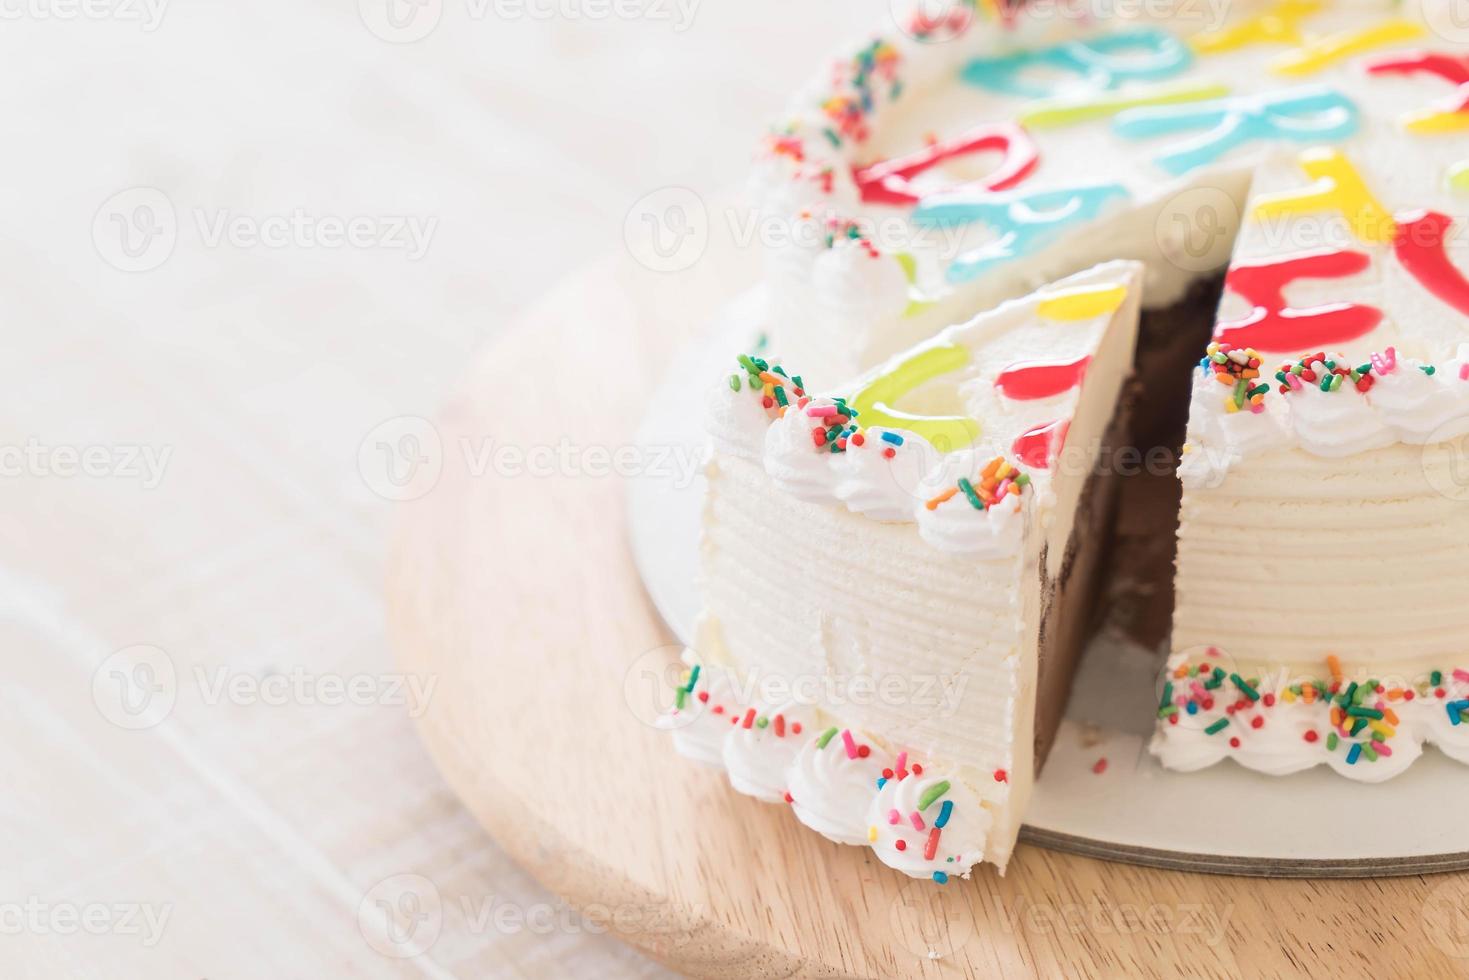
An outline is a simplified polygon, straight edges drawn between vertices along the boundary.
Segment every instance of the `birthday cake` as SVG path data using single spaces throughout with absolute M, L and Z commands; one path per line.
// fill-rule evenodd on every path
M 1275 775 L 1323 765 L 1370 783 L 1402 773 L 1429 745 L 1469 763 L 1469 589 L 1456 542 L 1469 528 L 1469 245 L 1461 212 L 1469 193 L 1469 35 L 1446 4 L 1292 0 L 1207 6 L 1180 1 L 1100 19 L 1070 5 L 923 7 L 835 64 L 796 103 L 762 148 L 755 184 L 764 216 L 790 231 L 769 254 L 762 348 L 740 353 L 707 405 L 712 444 L 702 550 L 705 610 L 667 726 L 684 755 L 725 768 L 736 790 L 791 806 L 798 819 L 838 842 L 869 845 L 884 864 L 941 882 L 985 859 L 1004 870 L 1098 601 L 1116 481 L 1113 448 L 1187 422 L 1177 473 L 1176 597 L 1151 749 L 1163 766 L 1189 771 L 1227 759 Z M 1163 513 L 1155 531 L 1173 539 L 1173 514 Z

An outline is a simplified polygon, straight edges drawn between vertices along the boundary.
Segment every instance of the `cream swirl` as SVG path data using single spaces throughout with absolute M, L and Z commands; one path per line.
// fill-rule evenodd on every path
M 1303 382 L 1288 392 L 1270 392 L 1265 412 L 1228 411 L 1226 392 L 1207 374 L 1196 374 L 1191 402 L 1188 447 L 1178 470 L 1186 487 L 1216 487 L 1233 464 L 1244 457 L 1276 449 L 1297 447 L 1320 457 L 1340 458 L 1400 443 L 1419 444 L 1448 441 L 1469 434 L 1469 343 L 1458 347 L 1456 357 L 1431 371 L 1414 359 L 1378 358 L 1370 389 L 1360 393 L 1345 384 L 1342 390 L 1322 391 L 1318 385 Z
M 1190 402 L 1189 438 L 1177 472 L 1186 488 L 1211 488 L 1218 485 L 1235 462 L 1248 455 L 1282 444 L 1287 438 L 1281 428 L 1281 419 L 1270 411 L 1256 412 L 1244 411 L 1229 413 L 1224 410 L 1225 390 L 1207 374 L 1195 372 Z
M 1322 457 L 1341 457 L 1384 447 L 1398 441 L 1387 419 L 1373 408 L 1367 399 L 1349 391 L 1326 392 L 1313 385 L 1307 385 L 1285 396 L 1289 423 L 1296 443 L 1308 452 Z
M 867 813 L 869 804 L 875 795 L 882 767 L 869 742 L 849 730 L 833 727 L 804 744 L 787 772 L 787 782 L 795 815 L 802 823 L 836 843 L 858 845 L 867 843 Z
M 1449 757 L 1469 763 L 1469 673 L 1454 670 L 1452 678 L 1431 681 L 1426 673 L 1414 684 L 1385 680 L 1365 699 L 1350 680 L 1343 678 L 1328 692 L 1302 697 L 1300 684 L 1293 684 L 1283 667 L 1250 684 L 1254 695 L 1237 688 L 1236 673 L 1210 693 L 1207 709 L 1161 719 L 1149 749 L 1165 768 L 1189 773 L 1230 758 L 1247 769 L 1270 775 L 1286 775 L 1324 764 L 1342 776 L 1361 783 L 1381 783 L 1406 771 L 1422 754 L 1425 743 L 1435 743 Z M 1168 674 L 1188 665 L 1187 655 L 1179 654 L 1169 659 Z M 1185 692 L 1172 699 L 1174 707 L 1184 708 L 1191 697 Z M 1199 686 L 1192 680 L 1173 689 Z M 1342 692 L 1357 695 L 1348 702 Z
M 809 736 L 814 723 L 815 713 L 811 708 L 795 704 L 776 706 L 751 706 L 729 724 L 723 747 L 722 757 L 731 785 L 739 792 L 769 802 L 781 802 L 786 794 L 786 771 Z
M 957 495 L 931 509 L 922 504 L 917 511 L 918 531 L 925 541 L 942 551 L 969 554 L 982 559 L 995 559 L 1019 554 L 1025 535 L 1027 508 L 1023 498 L 1009 497 L 984 510 L 973 507 L 963 495 Z
M 813 398 L 806 409 L 789 408 L 782 417 L 770 424 L 765 434 L 764 451 L 764 468 L 777 488 L 802 500 L 816 502 L 828 502 L 833 498 L 834 483 L 830 463 L 830 453 L 823 448 L 819 449 L 813 443 L 813 432 L 818 426 L 807 411 L 834 407 L 834 402 L 828 398 Z
M 919 436 L 875 426 L 864 431 L 864 446 L 850 447 L 846 453 L 829 454 L 830 464 L 835 481 L 832 488 L 833 496 L 855 512 L 879 521 L 910 522 L 914 520 L 917 505 L 924 499 L 924 486 L 940 463 L 939 452 Z M 886 456 L 884 433 L 892 433 L 903 438 L 902 450 Z
M 807 502 L 844 504 L 851 511 L 879 521 L 917 523 L 922 538 L 941 550 L 987 558 L 1005 557 L 1018 553 L 1023 542 L 1030 499 L 1039 499 L 1038 491 L 1010 498 L 986 509 L 974 508 L 964 496 L 955 496 L 931 509 L 926 503 L 942 490 L 955 484 L 955 475 L 977 470 L 974 454 L 966 451 L 944 455 L 915 433 L 879 427 L 863 430 L 861 443 L 849 442 L 845 451 L 834 453 L 814 442 L 821 422 L 808 413 L 834 406 L 832 399 L 817 398 L 804 409 L 792 408 L 767 428 L 763 466 L 777 488 Z M 885 442 L 885 433 L 897 437 L 897 444 Z
M 982 860 L 992 818 L 976 796 L 956 777 L 946 778 L 933 772 L 903 774 L 900 761 L 898 775 L 886 780 L 870 804 L 868 815 L 870 844 L 880 861 L 896 870 L 918 878 L 963 875 Z
M 1384 782 L 1402 773 L 1423 754 L 1423 738 L 1416 731 L 1400 731 L 1400 737 L 1394 739 L 1390 754 L 1379 754 L 1377 759 L 1369 764 L 1360 757 L 1354 762 L 1349 755 L 1337 752 L 1324 754 L 1318 750 L 1311 764 L 1324 761 L 1338 774 L 1367 785 Z
M 1445 754 L 1459 762 L 1469 764 L 1469 721 L 1464 721 L 1462 704 L 1469 696 L 1469 684 L 1462 683 L 1456 684 L 1457 691 L 1431 705 L 1428 716 L 1423 725 L 1424 735 Z
M 1241 746 L 1233 751 L 1238 762 L 1247 768 L 1269 775 L 1282 776 L 1308 769 L 1320 761 L 1319 753 L 1310 751 L 1313 745 L 1305 740 L 1308 733 L 1316 729 L 1318 720 L 1307 712 L 1257 710 L 1235 713 L 1235 723 L 1229 730 L 1230 736 L 1239 740 Z M 1283 676 L 1261 684 L 1264 689 L 1273 690 L 1283 686 L 1286 680 Z M 1231 745 L 1227 738 L 1218 738 L 1217 742 L 1226 748 Z M 1256 728 L 1255 717 L 1260 717 L 1261 724 Z
M 721 668 L 697 663 L 691 656 L 692 651 L 685 651 L 684 660 L 699 671 L 692 679 L 693 689 L 684 689 L 674 706 L 655 721 L 658 728 L 672 733 L 675 749 L 686 758 L 708 766 L 722 767 L 724 742 L 731 729 L 730 719 L 740 717 L 743 709 L 729 674 Z

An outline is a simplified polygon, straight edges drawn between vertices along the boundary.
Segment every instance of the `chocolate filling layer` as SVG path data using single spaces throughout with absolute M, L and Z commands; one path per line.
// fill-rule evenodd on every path
M 1045 578 L 1046 556 L 1040 561 L 1042 597 L 1039 631 L 1035 739 L 1037 767 L 1043 765 L 1061 722 L 1080 655 L 1104 619 L 1151 648 L 1167 638 L 1173 603 L 1172 580 L 1179 498 L 1178 483 L 1174 471 L 1185 436 L 1191 370 L 1210 337 L 1223 281 L 1215 280 L 1197 284 L 1187 297 L 1170 308 L 1143 313 L 1133 377 L 1124 390 L 1104 440 L 1098 468 L 1088 478 L 1060 572 L 1054 580 Z

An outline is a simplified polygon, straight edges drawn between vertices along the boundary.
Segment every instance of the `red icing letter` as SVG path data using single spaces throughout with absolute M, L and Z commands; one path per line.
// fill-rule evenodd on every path
M 1461 313 L 1469 316 L 1469 279 L 1450 262 L 1445 245 L 1445 236 L 1454 219 L 1434 211 L 1418 211 L 1399 216 L 1395 250 L 1399 261 L 1426 290 Z
M 917 204 L 921 196 L 912 189 L 911 179 L 952 158 L 984 151 L 999 151 L 1005 156 L 994 172 L 973 185 L 987 191 L 1003 191 L 1017 186 L 1034 171 L 1039 162 L 1039 151 L 1031 137 L 1021 126 L 1011 123 L 999 123 L 984 126 L 954 140 L 936 143 L 912 154 L 875 163 L 856 170 L 854 176 L 864 203 L 909 206 Z
M 1374 74 L 1391 74 L 1410 75 L 1424 73 L 1436 75 L 1455 85 L 1469 83 L 1469 57 L 1465 57 L 1421 51 L 1416 51 L 1402 55 L 1391 56 L 1376 60 L 1369 64 L 1368 71 Z
M 1053 458 L 1061 451 L 1069 426 L 1069 420 L 1063 419 L 1031 428 L 1017 438 L 1012 444 L 1011 453 L 1024 464 L 1035 469 L 1048 469 Z
M 1283 295 L 1285 287 L 1298 279 L 1345 278 L 1362 273 L 1371 266 L 1371 257 L 1361 252 L 1331 250 L 1236 267 L 1227 274 L 1226 287 L 1254 305 L 1254 309 L 1246 318 L 1218 323 L 1214 338 L 1234 345 L 1272 352 L 1297 353 L 1341 344 L 1369 333 L 1384 317 L 1378 308 L 1346 302 L 1303 309 L 1289 308 Z
M 1012 365 L 1003 370 L 995 381 L 995 385 L 1006 396 L 1015 400 L 1033 400 L 1047 398 L 1070 390 L 1081 383 L 1091 358 L 1086 355 L 1068 362 L 1023 362 Z

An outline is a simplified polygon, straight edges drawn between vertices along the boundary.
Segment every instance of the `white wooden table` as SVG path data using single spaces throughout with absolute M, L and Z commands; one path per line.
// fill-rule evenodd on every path
M 765 119 L 816 65 L 812 55 L 882 17 L 881 0 L 642 5 L 640 19 L 601 18 L 575 3 L 426 0 L 390 22 L 380 0 L 232 3 L 216 0 L 8 4 L 0 21 L 0 117 L 6 121 L 0 236 L 5 327 L 0 395 L 0 719 L 0 962 L 7 977 L 644 976 L 659 970 L 578 919 L 518 870 L 459 806 L 420 749 L 383 635 L 381 566 L 400 476 L 380 447 L 411 448 L 412 416 L 430 415 L 470 354 L 568 272 L 623 244 L 623 221 L 637 200 L 668 185 L 704 190 L 738 183 Z M 413 892 L 438 899 L 411 941 L 381 913 Z

